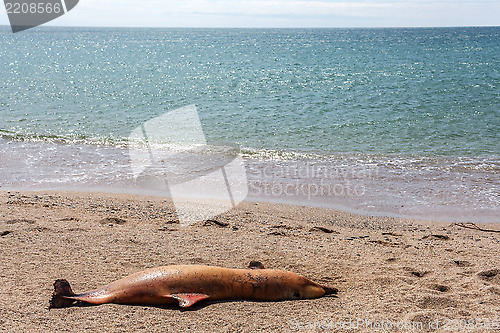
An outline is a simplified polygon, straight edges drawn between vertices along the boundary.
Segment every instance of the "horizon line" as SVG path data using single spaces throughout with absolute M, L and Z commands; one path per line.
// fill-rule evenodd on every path
M 199 26 L 127 26 L 100 26 L 54 25 L 40 25 L 32 28 L 107 28 L 114 29 L 118 28 L 137 29 L 407 29 L 452 28 L 498 28 L 500 25 L 480 25 L 434 26 L 339 26 L 323 27 L 319 26 L 317 27 L 299 26 L 295 27 L 291 26 L 289 27 L 285 26 L 281 27 L 265 27 L 267 26 L 257 27 L 252 26 L 246 27 L 231 27 Z M 0 24 L 0 27 L 4 27 L 11 28 L 11 24 Z

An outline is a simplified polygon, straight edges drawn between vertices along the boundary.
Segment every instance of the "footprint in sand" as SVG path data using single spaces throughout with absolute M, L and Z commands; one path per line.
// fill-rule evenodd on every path
M 445 293 L 451 290 L 451 288 L 447 286 L 439 284 L 430 284 L 428 287 L 433 290 L 434 290 Z
M 473 264 L 468 261 L 462 260 L 453 260 L 453 264 L 459 267 L 470 267 L 474 266 Z
M 208 227 L 215 226 L 219 227 L 224 228 L 229 226 L 229 223 L 226 222 L 213 219 L 208 219 L 203 222 L 203 226 Z
M 68 217 L 60 219 L 60 221 L 67 222 L 79 222 L 80 220 L 78 218 L 74 217 Z
M 425 236 L 421 239 L 442 240 L 450 240 L 450 237 L 445 235 L 436 234 L 433 234 Z
M 100 219 L 100 224 L 105 225 L 122 225 L 127 223 L 127 221 L 123 219 L 113 217 L 109 217 L 101 220 Z
M 457 303 L 456 301 L 446 297 L 438 296 L 425 296 L 420 300 L 422 301 L 418 302 L 417 306 L 423 309 L 440 309 L 450 307 L 457 307 Z
M 313 232 L 320 232 L 329 234 L 336 233 L 334 234 L 338 234 L 340 233 L 331 229 L 319 226 L 315 226 L 308 231 Z
M 497 295 L 500 295 L 500 288 L 492 287 L 491 287 L 487 290 L 490 292 Z
M 483 280 L 488 282 L 496 284 L 500 284 L 500 269 L 490 269 L 492 270 L 488 270 L 477 273 L 478 277 Z
M 12 219 L 7 221 L 6 224 L 15 224 L 20 223 L 35 224 L 35 222 L 34 220 L 26 219 Z
M 405 270 L 411 275 L 416 277 L 421 278 L 430 273 L 432 272 L 428 271 L 424 271 L 418 270 L 408 267 L 404 267 L 404 271 Z

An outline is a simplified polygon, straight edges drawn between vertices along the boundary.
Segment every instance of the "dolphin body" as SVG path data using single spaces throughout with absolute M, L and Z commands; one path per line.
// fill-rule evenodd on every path
M 63 279 L 56 280 L 54 284 L 54 292 L 48 309 L 68 307 L 77 302 L 87 303 L 96 305 L 109 303 L 135 305 L 162 305 L 178 303 L 179 307 L 189 307 L 202 300 L 245 300 L 272 301 L 319 298 L 325 295 L 338 293 L 337 289 L 320 285 L 298 274 L 287 271 L 271 269 L 264 269 L 260 262 L 252 262 L 249 269 L 234 269 L 201 265 L 176 265 L 153 268 L 138 272 L 97 289 L 86 293 L 78 294 L 72 292 L 69 282 Z

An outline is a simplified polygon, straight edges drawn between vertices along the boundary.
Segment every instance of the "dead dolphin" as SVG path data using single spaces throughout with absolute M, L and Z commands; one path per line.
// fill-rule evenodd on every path
M 88 293 L 76 294 L 72 291 L 69 282 L 63 279 L 56 280 L 54 284 L 54 292 L 48 309 L 68 307 L 77 301 L 96 305 L 108 303 L 136 305 L 161 305 L 178 303 L 182 307 L 189 307 L 199 301 L 207 299 L 212 300 L 229 300 L 233 299 L 267 301 L 319 298 L 325 295 L 337 293 L 337 289 L 320 285 L 298 274 L 287 271 L 271 269 L 264 269 L 260 262 L 252 262 L 249 269 L 232 269 L 212 266 L 196 265 L 176 265 L 153 268 L 136 273 L 111 283 Z

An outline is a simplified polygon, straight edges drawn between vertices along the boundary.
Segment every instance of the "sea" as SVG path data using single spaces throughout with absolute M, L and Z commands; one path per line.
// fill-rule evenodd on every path
M 262 201 L 338 209 L 359 214 L 451 222 L 500 223 L 500 27 L 332 29 L 254 29 L 39 27 L 15 34 L 6 26 L 0 26 L 0 191 L 32 190 L 89 191 L 169 196 L 168 183 L 138 182 L 130 138 L 147 123 L 163 117 L 173 110 L 196 110 L 195 124 L 207 147 L 233 147 L 216 151 L 218 156 L 230 150 L 244 161 L 244 175 L 238 179 L 248 190 L 245 201 Z M 193 147 L 176 147 L 169 136 L 157 136 L 155 144 L 179 151 Z M 142 168 L 157 179 L 166 174 L 154 168 Z M 183 132 L 184 125 L 179 119 L 168 131 Z M 196 179 L 197 167 L 180 168 Z M 199 158 L 186 158 L 182 165 L 202 163 Z M 205 164 L 205 169 L 224 167 L 224 163 Z

